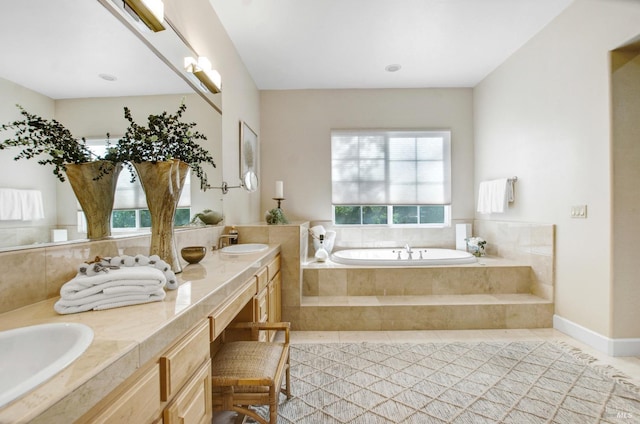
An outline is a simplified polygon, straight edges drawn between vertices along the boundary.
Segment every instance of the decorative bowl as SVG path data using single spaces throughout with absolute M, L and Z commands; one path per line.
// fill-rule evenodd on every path
M 206 254 L 207 248 L 203 246 L 188 246 L 190 247 L 185 247 L 181 249 L 181 255 L 187 262 L 191 264 L 195 264 L 199 262 L 203 259 Z

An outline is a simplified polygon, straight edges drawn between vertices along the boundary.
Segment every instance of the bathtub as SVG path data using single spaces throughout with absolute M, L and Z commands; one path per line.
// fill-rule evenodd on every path
M 369 248 L 365 249 L 350 249 L 337 251 L 332 254 L 330 260 L 336 263 L 348 265 L 371 266 L 401 266 L 408 267 L 421 266 L 444 265 L 471 264 L 477 262 L 477 258 L 468 252 L 449 249 L 435 248 L 413 248 L 412 259 L 409 259 L 406 249 L 402 248 L 386 249 Z

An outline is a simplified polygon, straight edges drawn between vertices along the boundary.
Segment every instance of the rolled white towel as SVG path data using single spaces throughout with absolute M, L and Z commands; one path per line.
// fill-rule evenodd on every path
M 134 257 L 136 265 L 141 266 L 145 266 L 149 265 L 150 260 L 149 257 L 146 256 L 141 254 L 139 254 Z
M 166 278 L 167 282 L 165 287 L 170 290 L 174 290 L 178 288 L 178 282 L 177 278 L 175 274 L 172 270 L 167 270 L 164 274 Z
M 136 262 L 135 261 L 135 257 L 128 255 L 123 255 L 122 258 L 122 265 L 128 267 L 130 267 L 135 266 Z

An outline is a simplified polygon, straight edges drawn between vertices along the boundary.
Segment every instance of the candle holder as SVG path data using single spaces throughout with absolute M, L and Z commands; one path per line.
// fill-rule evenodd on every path
M 277 208 L 280 209 L 281 207 L 281 201 L 285 200 L 285 198 L 279 197 L 275 197 L 271 199 L 278 201 L 277 202 Z

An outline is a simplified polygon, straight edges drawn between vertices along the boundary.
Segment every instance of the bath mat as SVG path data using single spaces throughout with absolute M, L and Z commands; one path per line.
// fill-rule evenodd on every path
M 611 367 L 595 365 L 595 359 L 563 343 L 535 341 L 490 341 L 475 343 L 435 343 L 413 344 L 367 343 L 291 344 L 291 373 L 293 398 L 280 397 L 278 424 L 316 423 L 321 424 L 353 423 L 372 424 L 405 423 L 515 423 L 519 424 L 534 423 L 582 424 L 591 423 L 640 423 L 640 389 Z M 265 414 L 267 409 L 261 408 L 260 413 Z

